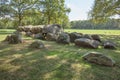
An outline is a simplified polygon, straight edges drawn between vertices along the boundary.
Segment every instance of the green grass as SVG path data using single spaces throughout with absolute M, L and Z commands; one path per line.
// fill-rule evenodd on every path
M 86 30 L 74 29 L 65 29 L 66 32 L 76 32 L 88 34 L 102 34 L 105 35 L 103 34 L 108 35 L 120 35 L 120 30 Z
M 9 34 L 15 31 L 16 30 L 10 29 L 0 29 L 0 35 L 5 34 Z
M 58 44 L 55 42 L 47 41 L 43 41 L 46 47 L 46 49 L 34 50 L 36 49 L 30 49 L 28 48 L 29 44 L 34 41 L 33 39 L 29 38 L 23 43 L 21 44 L 8 44 L 1 42 L 0 43 L 0 80 L 120 80 L 120 36 L 115 34 L 115 35 L 111 32 L 112 34 L 110 35 L 106 35 L 103 31 L 104 35 L 101 35 L 102 40 L 109 39 L 117 43 L 118 50 L 109 50 L 101 48 L 99 49 L 88 49 L 80 48 L 73 45 L 75 44 L 66 45 Z M 82 55 L 91 51 L 97 51 L 105 54 L 111 57 L 116 61 L 117 65 L 118 66 L 113 67 L 109 67 L 92 64 L 82 60 Z M 6 34 L 2 33 L 0 33 L 0 41 L 4 40 L 5 36 L 6 38 L 7 33 L 13 33 L 11 32 L 15 30 L 8 31 L 10 30 L 4 30 Z M 84 31 L 84 33 L 92 32 L 94 31 L 89 30 L 88 32 Z M 95 34 L 99 32 L 95 31 L 94 30 Z M 116 34 L 116 31 L 112 31 L 115 32 Z

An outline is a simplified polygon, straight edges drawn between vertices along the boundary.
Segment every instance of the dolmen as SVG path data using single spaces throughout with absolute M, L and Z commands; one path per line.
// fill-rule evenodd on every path
M 26 36 L 31 37 L 35 39 L 37 39 L 49 41 L 56 41 L 58 43 L 66 44 L 73 43 L 77 46 L 79 47 L 88 48 L 96 49 L 100 47 L 99 46 L 103 47 L 105 49 L 116 49 L 116 45 L 113 42 L 109 41 L 103 41 L 100 36 L 101 35 L 95 34 L 84 34 L 76 32 L 68 33 L 67 33 L 63 31 L 63 27 L 58 24 L 49 24 L 51 25 L 46 25 L 30 26 L 32 25 L 28 26 L 25 26 L 21 27 L 23 26 L 18 27 L 17 31 L 23 33 L 27 34 L 26 35 Z M 10 40 L 9 42 L 11 42 Z
M 63 34 L 63 29 L 60 25 L 56 24 L 52 24 L 54 25 L 45 25 L 42 30 L 42 34 L 44 35 L 45 39 L 45 40 L 52 41 L 56 41 L 58 37 L 62 32 Z
M 31 25 L 27 26 L 22 26 L 18 27 L 17 31 L 21 32 L 25 32 L 26 34 L 26 36 L 36 38 L 34 39 L 39 39 L 51 41 L 56 41 L 59 35 L 59 34 L 63 33 L 63 29 L 60 25 L 56 24 L 52 24 L 50 25 L 46 25 L 32 26 Z

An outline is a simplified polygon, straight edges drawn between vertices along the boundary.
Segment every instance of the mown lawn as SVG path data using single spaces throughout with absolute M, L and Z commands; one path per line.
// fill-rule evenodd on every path
M 109 39 L 115 42 L 116 42 L 118 48 L 116 49 L 118 50 L 109 50 L 101 48 L 99 49 L 87 49 L 81 48 L 74 46 L 74 44 L 67 45 L 57 44 L 56 42 L 48 41 L 43 41 L 46 47 L 46 49 L 34 50 L 36 49 L 30 49 L 28 48 L 29 44 L 33 42 L 34 40 L 30 38 L 24 38 L 26 39 L 24 43 L 20 44 L 7 44 L 2 42 L 6 36 L 7 35 L 10 33 L 11 33 L 15 30 L 0 30 L 0 80 L 120 80 L 120 36 L 119 29 L 116 33 L 116 31 L 100 31 L 101 33 L 100 35 L 103 41 L 104 40 Z M 91 51 L 97 51 L 105 54 L 111 57 L 115 60 L 117 65 L 116 65 L 113 67 L 109 67 L 97 65 L 90 63 L 87 62 L 82 59 L 82 55 Z M 93 32 L 94 34 L 98 34 L 98 30 L 94 31 L 94 32 L 90 30 L 86 31 L 82 30 L 84 32 L 79 31 L 79 32 L 84 33 Z M 108 32 L 112 33 L 108 35 L 107 32 Z M 72 32 L 75 32 L 71 30 L 69 30 Z M 74 30 L 77 31 L 79 30 Z

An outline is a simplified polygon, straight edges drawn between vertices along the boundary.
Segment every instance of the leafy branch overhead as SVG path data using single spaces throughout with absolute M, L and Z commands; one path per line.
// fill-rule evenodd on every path
M 120 17 L 120 0 L 95 0 L 94 5 L 92 9 L 89 14 L 89 16 L 93 21 L 102 22 L 100 21 L 105 21 L 109 18 L 114 16 L 117 15 Z

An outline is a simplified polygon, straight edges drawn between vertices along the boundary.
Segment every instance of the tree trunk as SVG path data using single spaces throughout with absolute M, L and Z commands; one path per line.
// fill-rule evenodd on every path
M 48 10 L 47 15 L 48 19 L 47 24 L 50 24 L 51 18 L 50 12 Z
M 50 15 L 48 15 L 48 24 L 50 24 L 51 18 L 50 20 Z
M 21 26 L 22 16 L 20 12 L 18 15 L 18 26 Z

